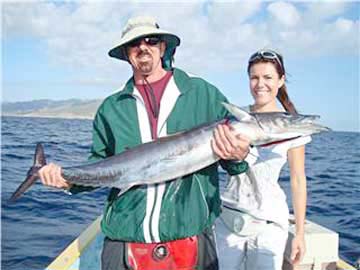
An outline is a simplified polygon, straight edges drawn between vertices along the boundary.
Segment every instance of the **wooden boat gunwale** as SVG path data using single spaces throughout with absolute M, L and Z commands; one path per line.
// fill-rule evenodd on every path
M 94 220 L 74 241 L 61 252 L 59 256 L 54 259 L 54 261 L 44 270 L 66 270 L 70 268 L 76 261 L 80 257 L 82 253 L 91 243 L 95 239 L 96 235 L 100 232 L 100 223 L 103 215 L 101 215 Z

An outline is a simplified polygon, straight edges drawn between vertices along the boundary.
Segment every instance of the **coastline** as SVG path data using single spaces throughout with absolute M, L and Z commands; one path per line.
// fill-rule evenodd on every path
M 1 117 L 15 117 L 22 118 L 20 117 L 33 118 L 41 118 L 60 119 L 68 119 L 89 120 L 93 120 L 95 116 L 94 114 L 93 116 L 87 115 L 82 115 L 64 114 L 55 115 L 39 114 L 14 114 L 4 113 L 6 114 L 1 114 Z

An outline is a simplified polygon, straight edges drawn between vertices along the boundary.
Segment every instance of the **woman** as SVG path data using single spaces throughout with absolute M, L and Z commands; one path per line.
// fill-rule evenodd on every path
M 306 179 L 304 166 L 305 154 L 305 144 L 311 141 L 311 137 L 303 137 L 278 144 L 261 147 L 253 147 L 246 159 L 249 164 L 249 170 L 244 174 L 231 176 L 228 184 L 222 195 L 223 205 L 223 212 L 217 223 L 217 239 L 219 251 L 220 268 L 226 270 L 238 269 L 255 270 L 275 269 L 280 270 L 282 266 L 284 252 L 288 234 L 288 224 L 289 212 L 285 195 L 278 182 L 279 175 L 283 166 L 288 160 L 290 171 L 292 198 L 296 224 L 296 235 L 293 240 L 291 257 L 293 264 L 297 264 L 305 254 L 304 229 L 306 206 Z M 282 55 L 272 50 L 261 50 L 251 56 L 248 63 L 248 70 L 250 89 L 254 100 L 253 104 L 244 108 L 250 112 L 270 112 L 274 111 L 281 112 L 298 113 L 288 97 L 285 82 L 285 69 Z M 277 105 L 278 98 L 283 108 Z

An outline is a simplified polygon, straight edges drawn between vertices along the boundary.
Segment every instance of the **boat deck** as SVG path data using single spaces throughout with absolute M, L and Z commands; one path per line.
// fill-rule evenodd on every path
M 100 259 L 102 247 L 104 236 L 100 231 L 100 223 L 102 216 L 99 216 L 86 230 L 82 232 L 80 236 L 76 239 L 44 270 L 97 270 L 101 269 L 100 264 Z M 337 264 L 337 270 L 356 270 L 354 267 L 346 263 L 345 261 L 340 260 Z

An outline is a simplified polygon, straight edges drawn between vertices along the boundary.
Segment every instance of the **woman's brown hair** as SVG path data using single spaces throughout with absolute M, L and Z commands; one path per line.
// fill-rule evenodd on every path
M 258 52 L 253 55 L 252 56 L 249 61 L 247 70 L 249 75 L 251 66 L 257 63 L 264 63 L 269 62 L 273 64 L 280 78 L 284 75 L 286 79 L 285 73 L 285 69 L 283 59 L 281 55 L 272 50 L 271 49 L 271 53 L 275 53 L 277 57 L 278 58 L 268 58 L 264 56 L 263 57 L 264 53 Z M 282 105 L 284 109 L 288 112 L 292 114 L 296 114 L 298 113 L 294 105 L 288 96 L 286 84 L 284 82 L 283 86 L 278 89 L 278 91 L 277 98 Z M 256 58 L 253 61 L 252 58 Z M 258 53 L 258 58 L 257 56 Z

